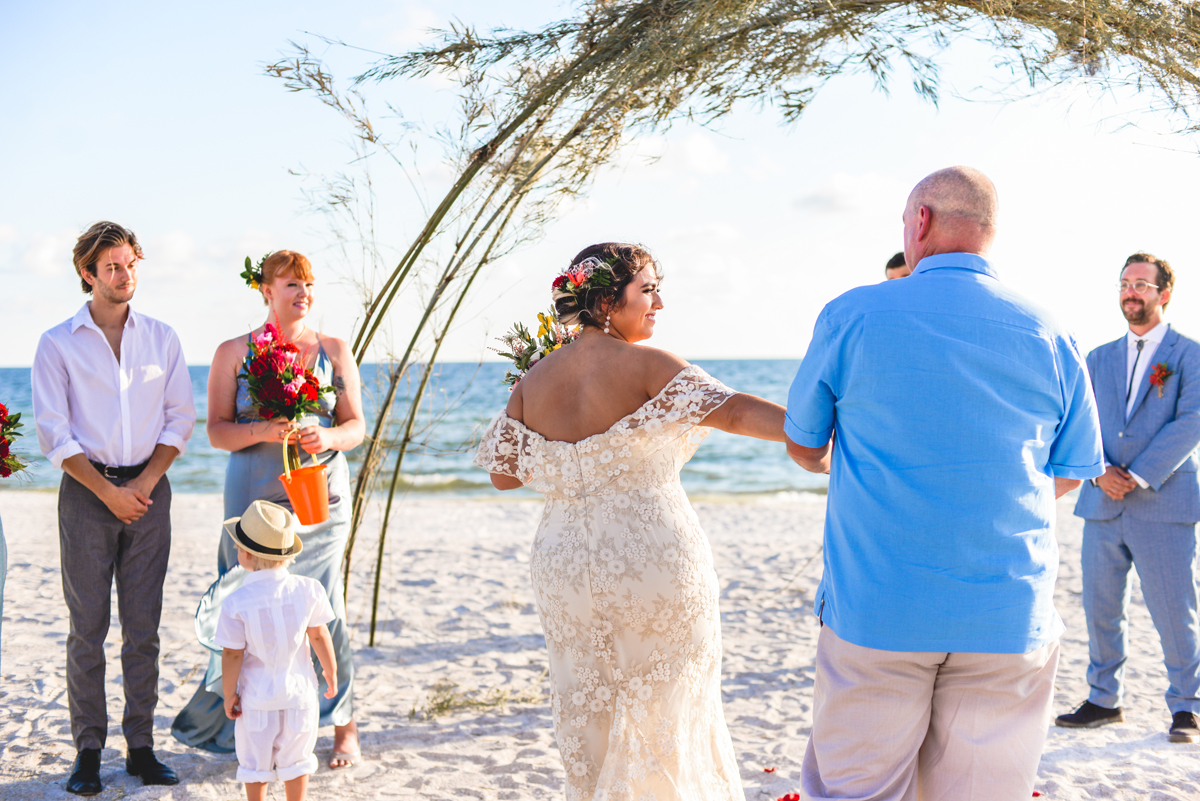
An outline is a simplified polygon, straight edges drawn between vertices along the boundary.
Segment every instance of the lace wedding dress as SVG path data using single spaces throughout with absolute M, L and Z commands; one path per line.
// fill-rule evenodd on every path
M 710 547 L 679 481 L 679 472 L 711 429 L 699 423 L 735 393 L 697 367 L 689 365 L 653 398 L 604 432 L 573 443 L 549 441 L 502 412 L 487 429 L 474 462 L 490 472 L 512 476 L 547 497 L 531 556 L 532 583 L 549 653 L 552 710 L 558 745 L 567 771 L 567 801 L 742 801 L 744 796 L 722 708 L 720 685 L 721 646 L 717 582 Z

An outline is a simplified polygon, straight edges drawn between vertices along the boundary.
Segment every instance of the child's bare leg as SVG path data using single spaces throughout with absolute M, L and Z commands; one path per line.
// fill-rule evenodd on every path
M 268 782 L 256 782 L 254 783 L 246 783 L 245 786 L 248 801 L 265 801 L 267 793 Z
M 285 787 L 286 801 L 304 801 L 307 791 L 308 780 L 309 776 L 305 774 L 285 782 Z

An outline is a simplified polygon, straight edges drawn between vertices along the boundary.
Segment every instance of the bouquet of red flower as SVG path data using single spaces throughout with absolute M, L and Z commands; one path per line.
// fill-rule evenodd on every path
M 263 419 L 273 419 L 281 417 L 292 420 L 307 414 L 314 414 L 320 410 L 319 400 L 321 396 L 334 391 L 333 386 L 321 387 L 313 373 L 305 368 L 305 359 L 294 344 L 286 340 L 275 326 L 268 323 L 261 334 L 252 340 L 251 351 L 244 360 L 242 372 L 237 377 L 246 379 L 250 397 L 257 408 L 259 417 Z
M 0 402 L 0 478 L 6 478 L 17 472 L 25 470 L 27 465 L 11 451 L 11 444 L 21 435 L 17 432 L 21 427 L 20 419 L 21 413 L 10 414 L 8 408 Z

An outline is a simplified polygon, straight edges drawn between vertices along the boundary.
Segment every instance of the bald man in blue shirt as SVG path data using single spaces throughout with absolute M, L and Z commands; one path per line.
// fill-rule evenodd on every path
M 818 642 L 813 728 L 801 772 L 806 798 L 937 799 L 1029 799 L 1049 722 L 1062 623 L 1051 601 L 1059 557 L 1054 534 L 1055 498 L 1103 472 L 1099 422 L 1085 362 L 1071 337 L 1052 317 L 1003 285 L 986 256 L 995 236 L 998 202 L 992 181 L 975 169 L 956 166 L 933 173 L 913 188 L 903 214 L 906 263 L 915 267 L 909 278 L 851 290 L 826 306 L 816 323 L 809 349 L 791 388 L 785 427 L 791 457 L 809 471 L 830 473 L 823 576 L 813 608 L 824 624 Z

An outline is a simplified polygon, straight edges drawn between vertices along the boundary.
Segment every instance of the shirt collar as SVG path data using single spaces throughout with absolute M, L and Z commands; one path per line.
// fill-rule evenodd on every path
M 247 574 L 243 580 L 243 584 L 267 581 L 282 581 L 289 575 L 288 570 L 285 566 L 281 568 L 273 568 L 261 569 L 254 571 L 247 571 Z
M 1161 343 L 1169 329 L 1169 325 L 1165 320 L 1143 335 L 1136 335 L 1131 331 L 1127 332 L 1127 344 L 1131 347 L 1136 347 L 1136 343 L 1139 339 L 1157 344 Z
M 921 259 L 913 271 L 913 275 L 937 269 L 962 269 L 984 274 L 995 279 L 999 277 L 995 267 L 986 259 L 978 254 L 958 252 L 934 254 Z
M 84 326 L 90 328 L 99 332 L 100 330 L 96 324 L 90 312 L 89 301 L 83 304 L 71 320 L 71 333 L 75 333 L 79 327 Z M 125 328 L 137 327 L 140 315 L 130 306 L 125 325 Z

